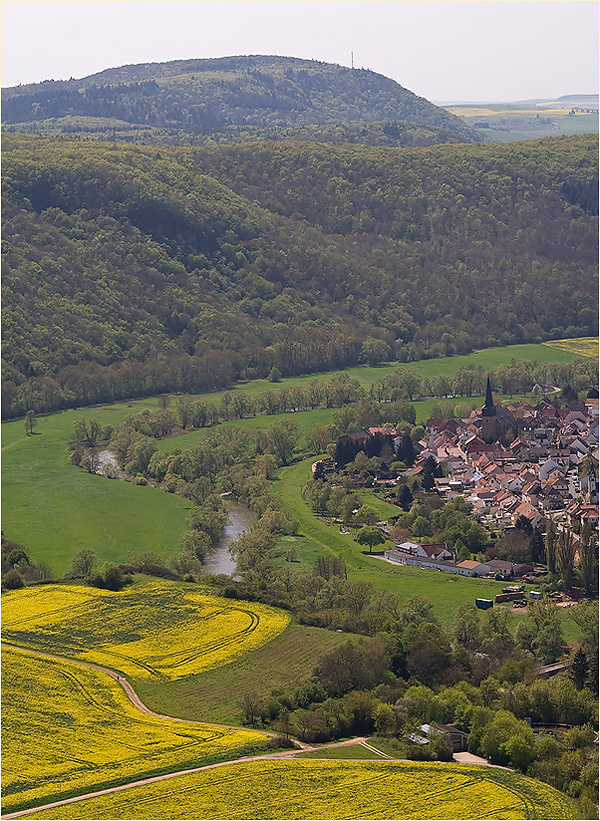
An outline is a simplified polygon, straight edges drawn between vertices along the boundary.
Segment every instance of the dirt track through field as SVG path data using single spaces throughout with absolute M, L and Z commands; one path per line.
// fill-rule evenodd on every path
M 50 653 L 34 650 L 16 645 L 2 642 L 1 647 L 33 655 L 60 661 L 89 668 L 104 673 L 120 684 L 130 701 L 138 710 L 147 715 L 172 721 L 231 729 L 241 729 L 233 725 L 219 724 L 204 721 L 200 722 L 156 713 L 148 708 L 141 700 L 129 682 L 122 676 L 115 671 L 92 662 L 88 662 Z M 268 736 L 275 736 L 275 734 L 265 731 L 259 731 Z
M 26 816 L 36 812 L 156 782 L 223 766 L 259 760 L 290 758 L 301 752 L 308 752 L 355 745 L 363 745 L 367 750 L 379 754 L 383 759 L 398 761 L 406 759 L 395 759 L 367 743 L 366 737 L 356 737 L 338 742 L 329 743 L 325 745 L 309 745 L 297 739 L 293 740 L 298 746 L 291 750 L 255 755 L 178 771 L 135 781 L 109 788 L 3 815 L 1 819 L 12 819 Z M 144 714 L 167 720 L 231 729 L 241 729 L 232 725 L 215 724 L 208 722 L 197 722 L 156 713 L 149 709 L 141 700 L 129 682 L 115 671 L 91 662 L 87 662 L 58 655 L 34 650 L 7 643 L 1 643 L 1 647 L 33 655 L 56 660 L 93 669 L 106 674 L 122 686 L 131 703 Z M 259 730 L 269 737 L 275 737 L 274 733 Z M 479 758 L 478 763 L 493 766 Z
M 365 742 L 366 738 L 359 737 L 323 745 L 309 745 L 294 738 L 297 748 L 291 750 L 244 757 L 232 760 L 174 772 L 135 781 L 113 787 L 7 814 L 0 817 L 4 819 L 18 818 L 32 813 L 123 790 L 205 770 L 239 763 L 265 759 L 288 758 L 300 752 L 362 744 L 365 748 L 377 753 L 384 758 L 391 758 Z M 133 706 L 144 714 L 167 720 L 231 729 L 241 729 L 232 725 L 215 724 L 208 722 L 197 722 L 156 713 L 149 709 L 141 700 L 129 682 L 115 671 L 97 664 L 78 660 L 54 654 L 34 650 L 3 642 L 0 647 L 28 654 L 60 661 L 79 666 L 87 667 L 106 674 L 121 685 Z M 275 737 L 274 733 L 261 731 L 267 736 Z

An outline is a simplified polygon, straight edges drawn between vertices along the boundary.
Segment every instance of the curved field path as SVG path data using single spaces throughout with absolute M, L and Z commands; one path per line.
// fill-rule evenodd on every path
M 231 729 L 241 729 L 233 725 L 219 724 L 202 721 L 195 721 L 156 713 L 148 708 L 141 700 L 129 682 L 115 671 L 92 662 L 87 662 L 59 655 L 30 649 L 9 643 L 1 642 L 1 647 L 33 655 L 65 662 L 93 669 L 109 676 L 122 687 L 130 701 L 139 711 L 150 716 L 190 724 L 196 724 Z M 259 730 L 268 736 L 275 737 L 275 733 Z
M 299 752 L 319 750 L 323 745 L 310 745 L 293 738 L 298 747 L 292 750 L 245 757 L 178 771 L 144 779 L 66 799 L 3 815 L 1 819 L 13 819 L 39 811 L 147 784 L 226 765 L 264 759 L 291 757 Z M 144 714 L 167 720 L 230 729 L 241 729 L 237 726 L 195 721 L 159 714 L 149 709 L 141 700 L 129 682 L 115 671 L 92 662 L 86 662 L 55 654 L 33 650 L 9 643 L 1 642 L 0 647 L 36 656 L 60 661 L 79 666 L 90 668 L 108 675 L 122 687 L 133 706 Z M 366 738 L 359 737 L 329 744 L 326 748 L 362 744 L 371 751 L 379 752 L 366 743 Z M 259 730 L 269 737 L 276 737 L 275 733 Z M 379 753 L 385 758 L 385 754 Z
M 386 754 L 367 743 L 366 737 L 356 737 L 342 741 L 319 745 L 311 745 L 294 738 L 294 743 L 298 745 L 296 749 L 244 757 L 160 775 L 130 782 L 117 786 L 41 805 L 1 816 L 2 819 L 12 819 L 22 817 L 40 811 L 164 780 L 205 770 L 233 764 L 265 759 L 289 758 L 300 752 L 307 752 L 359 744 L 372 752 L 378 753 L 383 759 L 400 760 Z M 135 708 L 147 715 L 168 720 L 231 729 L 241 729 L 235 726 L 205 722 L 192 721 L 156 713 L 148 708 L 141 700 L 129 682 L 113 670 L 94 663 L 73 659 L 55 654 L 33 650 L 8 643 L 2 642 L 0 646 L 20 652 L 52 659 L 93 669 L 108 675 L 120 685 Z M 276 737 L 275 733 L 259 730 L 269 737 Z M 494 766 L 480 760 L 488 766 Z
M 245 757 L 178 771 L 131 782 L 121 785 L 50 803 L 25 810 L 19 811 L 1 816 L 2 819 L 14 819 L 36 812 L 108 794 L 180 776 L 239 763 L 243 763 L 260 760 L 286 758 L 291 757 L 302 751 L 314 751 L 321 749 L 322 745 L 312 746 L 297 741 L 297 743 L 302 744 L 302 748 L 292 750 Z M 359 737 L 329 744 L 326 748 L 340 747 L 361 744 L 369 749 L 379 752 L 367 744 L 365 737 Z

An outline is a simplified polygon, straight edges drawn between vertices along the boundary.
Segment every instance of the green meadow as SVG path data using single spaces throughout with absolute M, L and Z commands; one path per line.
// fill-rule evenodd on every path
M 191 503 L 183 498 L 155 489 L 93 475 L 69 464 L 67 446 L 77 417 L 98 419 L 102 425 L 120 423 L 133 408 L 144 406 L 147 402 L 66 412 L 39 417 L 34 436 L 26 436 L 22 419 L 2 424 L 3 443 L 2 458 L 3 531 L 6 537 L 20 543 L 33 561 L 46 561 L 57 576 L 68 570 L 72 556 L 82 548 L 93 548 L 100 561 L 124 562 L 133 555 L 152 550 L 165 557 L 176 551 Z
M 306 570 L 313 566 L 319 556 L 342 556 L 346 565 L 349 579 L 353 581 L 365 581 L 371 583 L 378 589 L 387 589 L 399 595 L 402 604 L 411 596 L 417 593 L 433 602 L 435 615 L 443 622 L 452 621 L 457 607 L 466 602 L 473 603 L 475 598 L 493 598 L 501 591 L 502 583 L 491 580 L 473 579 L 435 571 L 424 571 L 417 567 L 395 565 L 367 552 L 355 542 L 352 533 L 341 533 L 339 525 L 329 524 L 315 516 L 301 495 L 302 488 L 311 474 L 312 459 L 282 469 L 276 483 L 277 491 L 299 522 L 298 535 L 283 537 L 284 553 L 294 546 L 300 560 L 297 567 Z M 376 499 L 376 505 L 385 518 L 398 513 L 398 508 Z M 366 500 L 371 504 L 376 497 L 372 496 Z
M 248 381 L 239 381 L 228 392 L 238 389 L 252 397 L 267 391 L 275 392 L 282 388 L 291 389 L 297 387 L 305 387 L 313 380 L 320 382 L 327 382 L 335 375 L 343 374 L 358 381 L 361 387 L 368 389 L 370 385 L 385 378 L 399 368 L 414 368 L 423 378 L 443 375 L 451 377 L 461 368 L 476 368 L 480 366 L 488 370 L 496 369 L 500 364 L 509 364 L 513 359 L 517 361 L 556 362 L 571 362 L 577 358 L 576 354 L 538 344 L 524 344 L 480 350 L 466 355 L 432 359 L 406 363 L 391 362 L 373 366 L 360 366 L 340 371 L 321 373 L 284 378 L 278 383 L 271 382 L 267 379 L 259 379 Z M 197 395 L 198 399 L 212 402 L 219 408 L 223 394 L 227 391 L 216 392 Z
M 291 623 L 281 634 L 260 648 L 239 658 L 224 666 L 206 671 L 201 674 L 167 682 L 136 681 L 136 689 L 145 704 L 156 711 L 191 720 L 216 722 L 241 726 L 244 719 L 242 703 L 245 696 L 253 694 L 266 698 L 272 689 L 291 691 L 312 674 L 313 669 L 320 658 L 351 639 L 348 633 L 340 633 Z M 270 671 L 265 681 L 264 670 Z
M 338 745 L 337 746 L 327 745 L 316 751 L 299 753 L 294 757 L 299 758 L 319 759 L 370 760 L 380 760 L 386 756 L 383 754 L 379 754 L 361 744 L 351 744 L 342 746 Z
M 130 414 L 145 407 L 157 407 L 156 397 L 40 416 L 33 436 L 26 436 L 22 419 L 5 422 L 2 426 L 3 531 L 7 537 L 23 545 L 33 561 L 47 561 L 57 575 L 68 570 L 71 557 L 83 547 L 93 548 L 101 562 L 109 560 L 124 562 L 133 555 L 151 550 L 165 557 L 176 551 L 191 506 L 189 502 L 173 494 L 89 474 L 69 464 L 67 446 L 76 418 L 97 418 L 101 425 L 118 425 Z M 345 372 L 366 387 L 400 367 L 415 367 L 423 376 L 452 375 L 460 368 L 482 366 L 489 370 L 512 360 L 571 361 L 576 357 L 570 353 L 540 345 L 519 345 L 485 350 L 468 355 L 401 365 L 394 363 L 373 367 L 357 367 Z M 298 423 L 301 434 L 299 445 L 303 446 L 305 437 L 316 425 L 328 425 L 336 409 L 319 409 L 285 415 Z M 328 373 L 282 380 L 276 384 L 263 380 L 237 384 L 238 388 L 252 394 L 305 384 L 312 379 L 327 380 L 333 375 Z M 302 503 L 297 484 L 288 477 L 305 475 L 307 468 L 305 464 L 297 473 L 283 470 L 280 485 L 285 488 L 284 501 L 295 509 Z M 206 434 L 207 428 L 162 440 L 158 445 L 163 450 L 191 447 Z M 322 550 L 322 538 L 310 540 L 307 533 L 297 539 L 299 554 L 310 561 Z M 227 423 L 251 430 L 266 429 L 282 416 L 259 416 Z M 437 399 L 415 403 L 418 421 L 425 421 Z M 346 541 L 338 533 L 331 550 L 336 553 Z M 223 392 L 201 396 L 219 405 Z M 375 572 L 376 578 L 383 578 L 391 572 L 387 568 Z M 362 572 L 370 577 L 375 571 L 364 568 Z M 330 532 L 325 543 L 333 538 Z

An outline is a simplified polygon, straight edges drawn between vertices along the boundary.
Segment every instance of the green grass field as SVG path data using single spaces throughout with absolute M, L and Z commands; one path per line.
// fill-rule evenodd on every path
M 349 533 L 342 534 L 336 525 L 328 526 L 314 515 L 301 495 L 301 489 L 311 473 L 309 459 L 281 470 L 276 486 L 278 492 L 299 522 L 299 536 L 285 537 L 286 548 L 295 547 L 302 566 L 307 569 L 313 566 L 318 556 L 342 556 L 346 564 L 349 579 L 371 582 L 377 589 L 388 589 L 398 594 L 403 602 L 415 592 L 432 601 L 436 615 L 442 622 L 452 622 L 455 610 L 461 603 L 474 602 L 475 597 L 492 598 L 500 592 L 503 583 L 494 581 L 459 577 L 453 574 L 421 570 L 417 567 L 397 566 L 365 554 Z
M 35 436 L 26 436 L 22 419 L 2 424 L 3 531 L 7 537 L 23 545 L 33 561 L 46 561 L 59 576 L 68 569 L 71 557 L 83 547 L 93 548 L 101 562 L 108 560 L 123 562 L 133 555 L 150 550 L 166 557 L 176 551 L 191 505 L 180 497 L 147 487 L 141 487 L 88 474 L 68 463 L 67 446 L 76 418 L 97 418 L 102 425 L 118 425 L 130 414 L 145 407 L 158 407 L 156 397 L 65 412 L 39 417 Z M 481 365 L 489 370 L 513 359 L 566 362 L 577 358 L 574 354 L 542 345 L 517 345 L 504 348 L 493 348 L 467 355 L 400 365 L 392 363 L 375 367 L 357 367 L 345 372 L 367 387 L 375 380 L 382 379 L 398 367 L 415 367 L 423 376 L 452 375 L 460 368 Z M 237 384 L 239 388 L 254 394 L 265 390 L 306 384 L 312 379 L 329 380 L 331 373 L 285 379 L 279 385 L 263 380 Z M 304 436 L 318 425 L 328 424 L 335 411 L 331 408 L 292 414 Z M 163 440 L 158 446 L 165 450 L 191 447 L 207 434 L 205 429 Z M 244 419 L 230 423 L 252 430 L 269 427 L 279 416 Z M 418 420 L 425 421 L 437 399 L 415 403 Z M 223 392 L 202 396 L 218 405 Z
M 399 368 L 415 368 L 422 377 L 432 377 L 441 375 L 454 376 L 459 369 L 471 367 L 476 368 L 481 366 L 488 370 L 496 369 L 500 364 L 509 364 L 513 359 L 517 361 L 556 362 L 570 362 L 577 358 L 576 354 L 561 350 L 552 349 L 540 344 L 523 344 L 481 350 L 465 355 L 425 360 L 407 363 L 390 362 L 374 366 L 360 366 L 340 371 L 321 373 L 284 378 L 278 383 L 273 383 L 266 379 L 237 382 L 231 390 L 238 389 L 252 396 L 268 391 L 276 392 L 284 387 L 288 389 L 307 386 L 312 380 L 327 382 L 336 374 L 342 373 L 357 380 L 362 387 L 367 388 L 373 383 L 383 379 Z M 212 402 L 219 408 L 224 391 L 217 392 L 197 395 L 198 399 Z
M 343 746 L 326 746 L 316 751 L 298 753 L 296 758 L 320 759 L 345 760 L 380 760 L 386 756 L 377 753 L 361 744 L 352 744 Z
M 311 473 L 313 458 L 282 469 L 275 483 L 277 491 L 299 522 L 298 535 L 284 537 L 282 542 L 285 546 L 282 554 L 294 546 L 300 561 L 298 567 L 307 570 L 314 565 L 319 556 L 342 556 L 348 569 L 348 577 L 352 580 L 368 581 L 377 589 L 388 589 L 399 595 L 402 602 L 416 593 L 433 602 L 435 614 L 442 624 L 452 624 L 456 610 L 463 603 L 474 603 L 475 598 L 494 598 L 501 590 L 503 583 L 493 580 L 462 577 L 454 574 L 424 570 L 417 567 L 394 565 L 364 553 L 362 547 L 356 543 L 350 533 L 340 533 L 338 526 L 328 524 L 314 515 L 302 496 L 301 490 Z M 569 614 L 569 608 L 560 608 L 560 614 L 564 637 L 568 642 L 576 639 L 579 629 Z M 363 501 L 376 506 L 384 520 L 398 512 L 398 508 L 363 492 Z M 525 611 L 509 611 L 513 620 L 524 617 Z M 393 546 L 390 541 L 379 549 Z
M 21 419 L 2 424 L 3 441 L 2 458 L 3 531 L 6 537 L 22 544 L 33 561 L 46 560 L 56 574 L 63 574 L 69 567 L 72 556 L 82 548 L 93 548 L 101 562 L 109 560 L 124 562 L 133 555 L 150 550 L 166 557 L 178 549 L 178 538 L 185 528 L 185 521 L 192 504 L 183 498 L 154 489 L 92 475 L 69 464 L 67 446 L 76 418 L 96 418 L 103 424 L 119 424 L 132 409 L 127 403 L 116 406 L 65 412 L 39 417 L 35 435 L 27 437 Z M 150 403 L 134 403 L 137 408 Z
M 143 701 L 155 711 L 192 720 L 241 725 L 243 718 L 242 701 L 245 695 L 255 693 L 262 698 L 268 696 L 272 689 L 280 689 L 285 692 L 292 691 L 303 680 L 310 677 L 320 657 L 349 640 L 349 635 L 295 624 L 290 624 L 283 633 L 260 648 L 223 667 L 208 671 L 200 675 L 165 683 L 136 682 L 136 688 Z

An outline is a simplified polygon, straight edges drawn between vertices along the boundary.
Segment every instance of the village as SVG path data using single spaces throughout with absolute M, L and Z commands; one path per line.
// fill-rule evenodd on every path
M 580 534 L 588 525 L 593 533 L 598 527 L 598 453 L 599 399 L 592 397 L 562 409 L 545 397 L 536 405 L 517 400 L 505 406 L 495 405 L 488 378 L 485 403 L 466 418 L 432 418 L 427 420 L 425 436 L 417 443 L 419 451 L 413 465 L 394 476 L 387 470 L 374 475 L 373 489 L 396 487 L 397 483 L 423 479 L 429 466 L 436 465 L 438 475 L 429 479 L 431 491 L 447 502 L 462 497 L 470 507 L 472 517 L 489 531 L 505 533 L 520 526 L 530 533 L 544 533 L 549 520 L 556 532 L 568 532 L 573 541 L 574 565 L 578 563 Z M 389 562 L 467 576 L 535 581 L 548 570 L 529 561 L 510 561 L 499 558 L 482 561 L 458 557 L 456 547 L 445 543 L 427 544 L 420 541 L 406 540 L 383 552 L 382 558 Z M 341 438 L 361 449 L 372 437 L 390 437 L 395 449 L 400 449 L 404 433 L 392 427 L 373 427 Z M 523 587 L 505 590 L 499 600 L 520 599 Z M 388 524 L 379 521 L 378 525 L 388 540 L 394 532 Z

